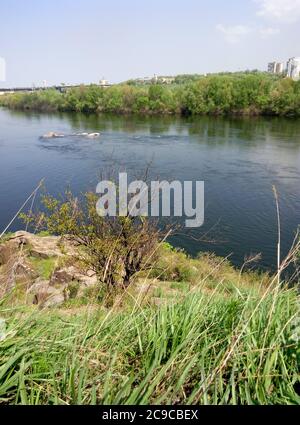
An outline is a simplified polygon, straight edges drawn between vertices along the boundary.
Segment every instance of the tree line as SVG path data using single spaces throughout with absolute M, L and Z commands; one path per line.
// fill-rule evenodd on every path
M 18 93 L 2 96 L 0 100 L 0 104 L 13 109 L 43 111 L 69 111 L 98 113 L 137 114 L 220 115 L 265 115 L 288 116 L 300 116 L 300 81 L 274 76 L 264 73 L 253 73 L 219 74 L 190 79 L 179 80 L 180 83 L 169 85 L 153 84 L 146 86 L 136 86 L 124 83 L 105 88 L 95 85 L 83 85 L 79 87 L 68 89 L 63 94 L 53 89 L 28 93 Z

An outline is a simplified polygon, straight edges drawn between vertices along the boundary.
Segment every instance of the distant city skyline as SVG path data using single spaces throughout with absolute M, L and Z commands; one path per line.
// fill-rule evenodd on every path
M 156 75 L 200 74 L 251 69 L 267 70 L 268 63 L 273 61 L 284 62 L 289 58 L 300 55 L 299 41 L 300 0 L 227 0 L 211 0 L 208 4 L 204 1 L 154 0 L 150 2 L 134 0 L 125 2 L 114 0 L 107 2 L 100 0 L 45 0 L 41 2 L 37 0 L 1 0 L 0 55 L 6 61 L 6 82 L 0 82 L 1 87 L 43 85 L 45 80 L 48 85 L 62 84 L 97 83 L 102 79 L 115 83 L 130 79 Z
M 287 62 L 277 62 L 275 61 L 268 63 L 268 72 L 272 74 L 280 74 L 293 79 L 295 80 L 299 80 L 300 78 L 300 57 L 292 57 L 287 60 Z

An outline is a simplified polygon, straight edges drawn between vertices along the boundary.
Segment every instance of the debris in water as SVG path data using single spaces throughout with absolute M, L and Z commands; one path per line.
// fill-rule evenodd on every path
M 68 135 L 66 135 L 59 133 L 53 132 L 49 132 L 41 136 L 42 139 L 59 138 L 61 138 L 71 136 L 83 137 L 92 138 L 96 138 L 100 136 L 100 134 L 99 132 L 89 133 L 85 132 L 81 133 L 76 133 Z

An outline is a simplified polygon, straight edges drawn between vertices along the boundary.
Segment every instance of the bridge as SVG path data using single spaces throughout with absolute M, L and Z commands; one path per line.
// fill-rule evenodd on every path
M 62 93 L 69 89 L 82 87 L 86 87 L 86 85 L 82 84 L 78 85 L 58 85 L 52 86 L 32 87 L 26 87 L 6 88 L 0 88 L 0 94 L 10 93 L 21 92 L 30 92 L 43 91 L 53 89 L 58 91 Z M 112 85 L 107 83 L 105 84 L 98 84 L 97 86 L 102 88 L 109 87 Z

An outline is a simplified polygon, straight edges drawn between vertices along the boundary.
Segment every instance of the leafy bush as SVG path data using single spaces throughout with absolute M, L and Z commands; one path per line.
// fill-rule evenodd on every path
M 130 284 L 132 279 L 137 273 L 150 268 L 156 257 L 156 249 L 159 238 L 163 236 L 163 231 L 144 217 L 136 217 L 128 215 L 124 217 L 103 217 L 99 215 L 96 209 L 98 198 L 95 193 L 86 193 L 82 201 L 73 196 L 70 192 L 66 192 L 65 199 L 60 200 L 50 196 L 44 196 L 41 201 L 45 211 L 21 216 L 27 223 L 52 234 L 63 236 L 79 246 L 78 259 L 89 269 L 94 270 L 101 283 L 110 286 L 120 285 L 125 288 Z

